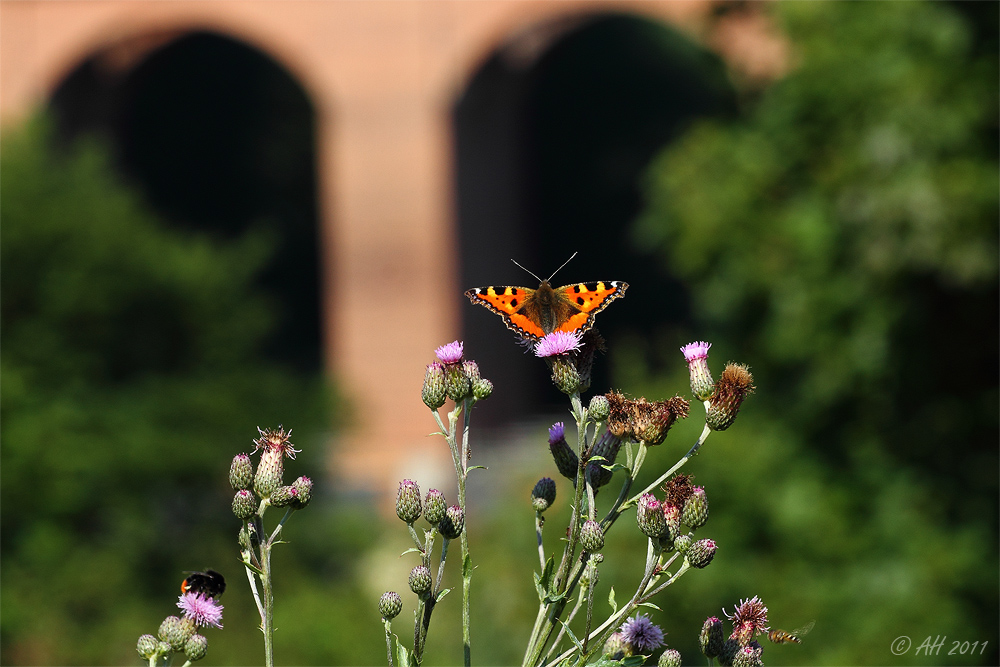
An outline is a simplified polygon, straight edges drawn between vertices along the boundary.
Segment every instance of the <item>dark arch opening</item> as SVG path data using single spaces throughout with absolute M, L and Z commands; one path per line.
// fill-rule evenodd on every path
M 114 56 L 129 49 L 119 46 L 89 58 L 68 75 L 52 96 L 51 106 L 60 139 L 66 143 L 85 133 L 104 136 L 123 175 L 143 192 L 148 201 L 171 225 L 206 232 L 221 238 L 234 238 L 253 228 L 266 228 L 274 246 L 273 255 L 258 280 L 278 310 L 279 326 L 264 350 L 268 357 L 309 372 L 321 369 L 321 343 L 318 221 L 315 158 L 315 113 L 307 94 L 288 72 L 265 54 L 238 41 L 210 32 L 196 32 L 176 37 L 147 36 L 133 41 L 131 48 L 166 41 L 134 67 L 123 67 Z
M 512 257 L 545 278 L 575 251 L 581 253 L 552 281 L 557 284 L 603 280 L 624 280 L 630 284 L 628 295 L 600 315 L 596 325 L 610 342 L 682 325 L 690 317 L 685 290 L 658 262 L 638 247 L 629 235 L 630 222 L 642 211 L 643 175 L 652 157 L 698 118 L 734 113 L 737 100 L 721 61 L 664 25 L 625 15 L 598 15 L 541 26 L 498 50 L 477 72 L 454 109 L 457 161 L 457 198 L 463 287 L 507 284 L 535 287 L 538 282 L 510 263 Z M 498 388 L 482 408 L 482 418 L 498 421 L 508 414 L 527 415 L 565 404 L 549 381 L 544 363 L 511 347 L 514 336 L 487 310 L 463 303 L 462 319 L 467 348 Z M 596 363 L 593 390 L 604 392 L 610 383 L 607 358 Z

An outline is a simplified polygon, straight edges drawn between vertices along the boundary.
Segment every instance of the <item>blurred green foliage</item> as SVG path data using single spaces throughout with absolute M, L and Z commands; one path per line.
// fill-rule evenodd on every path
M 658 599 L 653 616 L 690 665 L 698 662 L 697 635 L 703 619 L 756 594 L 769 606 L 772 626 L 790 631 L 815 619 L 816 627 L 800 646 L 764 646 L 767 664 L 989 664 L 997 661 L 997 58 L 980 50 L 967 23 L 948 5 L 913 3 L 780 3 L 774 7 L 789 42 L 794 66 L 786 78 L 747 94 L 737 121 L 699 125 L 666 150 L 650 172 L 648 209 L 634 231 L 636 242 L 690 289 L 695 319 L 690 330 L 667 329 L 611 345 L 617 387 L 655 399 L 687 392 L 687 374 L 677 347 L 698 337 L 714 342 L 710 362 L 717 375 L 728 358 L 751 364 L 759 388 L 731 430 L 715 434 L 684 470 L 706 487 L 713 513 L 697 536 L 714 538 L 721 547 L 711 567 L 687 575 Z M 0 250 L 2 363 L 2 616 L 0 660 L 5 664 L 137 664 L 133 642 L 171 613 L 183 571 L 213 567 L 229 576 L 224 631 L 208 631 L 212 664 L 254 664 L 262 655 L 256 613 L 238 565 L 226 474 L 232 454 L 249 450 L 256 425 L 291 425 L 301 453 L 288 472 L 318 477 L 316 499 L 289 522 L 282 536 L 292 543 L 276 550 L 276 657 L 285 664 L 382 664 L 385 651 L 375 605 L 382 589 L 404 593 L 404 610 L 393 629 L 407 641 L 413 604 L 404 587 L 413 558 L 401 523 L 383 524 L 371 510 L 335 504 L 322 485 L 329 401 L 320 381 L 261 362 L 260 344 L 274 325 L 267 299 L 251 286 L 270 249 L 268 235 L 256 232 L 228 244 L 167 228 L 114 176 L 100 147 L 88 143 L 61 155 L 50 150 L 44 122 L 5 131 L 1 163 L 3 240 Z M 485 472 L 496 505 L 470 498 L 474 661 L 488 666 L 519 663 L 536 607 L 530 572 L 538 567 L 528 493 L 539 476 L 556 476 L 540 427 L 536 459 Z M 594 614 L 604 619 L 611 585 L 623 600 L 640 576 L 645 539 L 626 516 L 609 535 Z M 458 597 L 450 595 L 434 615 L 427 664 L 459 664 L 461 651 Z M 702 428 L 697 405 L 649 457 L 638 484 L 647 484 L 686 451 Z M 949 637 L 942 655 L 892 657 L 889 644 L 899 635 Z M 558 552 L 571 489 L 560 477 L 559 496 L 547 522 L 546 546 Z M 945 656 L 952 640 L 991 641 L 986 655 Z M 461 586 L 456 563 L 451 563 L 444 585 Z
M 133 644 L 140 633 L 155 632 L 162 618 L 172 613 L 183 571 L 214 567 L 230 577 L 225 632 L 208 632 L 212 660 L 247 664 L 259 660 L 259 639 L 251 600 L 241 585 L 227 476 L 231 456 L 252 449 L 256 426 L 295 426 L 296 442 L 305 451 L 291 468 L 321 478 L 331 402 L 321 378 L 298 375 L 261 360 L 260 345 L 274 324 L 268 300 L 253 287 L 253 278 L 269 254 L 269 238 L 261 233 L 226 243 L 168 228 L 115 176 L 102 147 L 87 141 L 65 152 L 53 151 L 47 122 L 38 119 L 20 128 L 5 128 L 0 171 L 2 182 L 2 415 L 2 663 L 7 664 L 128 664 L 137 660 Z M 344 521 L 312 540 L 328 559 L 354 545 Z M 318 588 L 343 589 L 344 570 L 330 566 Z M 306 522 L 320 523 L 322 509 L 292 520 L 289 532 Z
M 759 593 L 771 609 L 772 625 L 790 630 L 816 618 L 816 627 L 802 646 L 764 649 L 769 664 L 992 664 L 997 655 L 997 365 L 998 277 L 997 60 L 995 48 L 982 56 L 968 23 L 948 4 L 901 3 L 778 3 L 773 8 L 789 44 L 792 68 L 786 77 L 760 91 L 748 91 L 738 120 L 701 123 L 663 153 L 649 173 L 649 207 L 634 231 L 636 244 L 652 251 L 690 290 L 695 325 L 615 349 L 621 383 L 631 390 L 667 395 L 684 384 L 676 347 L 690 339 L 710 340 L 715 373 L 730 358 L 751 364 L 759 390 L 731 432 L 716 435 L 687 470 L 708 486 L 714 516 L 708 527 L 722 547 L 711 568 L 688 585 L 721 606 Z M 898 635 L 992 642 L 984 656 L 892 657 L 888 645 Z

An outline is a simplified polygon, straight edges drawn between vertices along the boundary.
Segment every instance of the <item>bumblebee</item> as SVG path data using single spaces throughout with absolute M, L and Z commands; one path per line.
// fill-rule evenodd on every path
M 226 583 L 223 575 L 210 569 L 204 572 L 192 572 L 184 579 L 181 585 L 181 589 L 182 593 L 194 592 L 195 593 L 201 593 L 208 597 L 216 598 L 222 595 L 226 588 Z
M 790 633 L 779 629 L 774 630 L 768 633 L 768 638 L 771 642 L 776 644 L 797 643 L 801 643 L 801 637 L 807 634 L 815 626 L 815 621 L 809 622 L 809 624 Z

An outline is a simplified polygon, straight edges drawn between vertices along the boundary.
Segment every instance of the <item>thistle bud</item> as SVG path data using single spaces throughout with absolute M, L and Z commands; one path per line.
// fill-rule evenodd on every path
M 481 378 L 472 383 L 472 391 L 473 397 L 477 400 L 483 400 L 487 398 L 492 394 L 493 388 L 493 383 L 484 378 Z
M 693 396 L 698 400 L 702 401 L 709 400 L 714 394 L 715 388 L 707 362 L 708 351 L 712 344 L 700 341 L 683 346 L 681 350 L 689 366 L 691 388 Z
M 268 500 L 269 504 L 276 508 L 286 507 L 291 505 L 297 500 L 297 491 L 295 486 L 281 486 L 273 491 Z
M 456 402 L 460 402 L 469 395 L 471 388 L 471 382 L 463 367 L 463 364 L 456 363 L 454 364 L 446 364 L 444 369 L 445 377 L 445 390 L 447 397 Z
M 680 554 L 685 554 L 693 543 L 693 540 L 690 535 L 679 535 L 673 542 L 673 546 Z
M 603 466 L 614 464 L 621 447 L 622 440 L 608 430 L 604 432 L 590 450 L 589 457 L 602 457 L 604 461 L 587 463 L 587 474 L 591 484 L 595 490 L 607 484 L 612 478 L 613 472 Z
M 680 520 L 683 524 L 694 530 L 701 527 L 706 523 L 709 512 L 709 508 L 706 495 L 703 487 L 695 487 L 691 496 L 685 501 L 681 515 Z
M 582 383 L 581 377 L 575 362 L 571 356 L 565 355 L 561 355 L 549 358 L 552 381 L 561 392 L 568 395 L 572 395 L 580 391 Z
M 297 494 L 291 505 L 296 509 L 302 509 L 310 502 L 313 485 L 312 481 L 309 477 L 301 476 L 293 482 L 292 487 L 296 490 Z
M 531 497 L 532 499 L 532 505 L 536 512 L 542 513 L 553 504 L 556 497 L 556 486 L 555 481 L 548 477 L 544 477 L 537 482 L 532 491 Z
M 272 493 L 282 485 L 283 467 L 283 455 L 279 449 L 265 448 L 262 454 L 254 479 L 254 490 L 260 498 L 269 498 Z
M 680 518 L 681 512 L 678 506 L 665 500 L 661 505 L 667 529 L 665 533 L 671 541 L 675 540 L 680 533 Z
M 610 404 L 605 395 L 596 395 L 591 400 L 588 407 L 588 418 L 594 422 L 602 422 L 608 419 L 610 412 Z
M 635 437 L 650 446 L 661 444 L 665 439 L 670 428 L 678 418 L 687 418 L 689 405 L 687 401 L 682 398 L 676 396 L 666 401 L 649 402 L 642 398 L 632 402 L 633 416 L 633 428 Z
M 632 655 L 632 651 L 631 647 L 625 640 L 621 632 L 614 632 L 607 640 L 603 648 L 603 653 L 611 660 L 616 661 Z
M 398 616 L 402 609 L 402 601 L 399 594 L 392 591 L 388 591 L 383 594 L 379 601 L 379 610 L 382 618 L 386 620 L 391 620 Z
M 702 539 L 692 544 L 685 555 L 686 561 L 693 567 L 699 569 L 705 568 L 713 559 L 717 549 L 716 543 L 710 539 Z
M 431 526 L 437 526 L 442 520 L 446 514 L 447 507 L 445 498 L 442 492 L 436 489 L 430 489 L 426 495 L 424 502 L 424 518 Z
M 591 520 L 587 520 L 581 528 L 580 537 L 580 541 L 584 551 L 591 552 L 600 551 L 604 546 L 604 533 L 598 522 Z
M 409 576 L 409 586 L 412 592 L 422 599 L 427 597 L 431 591 L 432 583 L 432 576 L 430 571 L 426 566 L 418 565 L 413 568 Z
M 661 655 L 658 660 L 657 667 L 681 667 L 682 663 L 682 658 L 680 652 L 674 649 L 666 649 Z
M 725 640 L 719 653 L 718 656 L 719 663 L 725 667 L 733 667 L 734 659 L 740 648 L 739 643 L 735 640 L 730 638 Z
M 633 401 L 626 398 L 622 393 L 610 392 L 604 396 L 609 401 L 608 431 L 622 440 L 635 439 L 634 423 Z
M 580 579 L 580 584 L 582 588 L 589 588 L 595 586 L 598 582 L 600 577 L 600 573 L 596 566 L 596 562 L 594 565 L 586 567 Z M 594 562 L 593 558 L 591 562 Z
M 420 489 L 416 483 L 405 478 L 399 485 L 396 502 L 396 512 L 398 517 L 406 523 L 411 524 L 420 517 L 422 512 L 420 496 Z
M 169 616 L 164 619 L 158 631 L 158 637 L 163 641 L 167 643 L 173 651 L 179 651 L 183 650 L 184 645 L 190 634 L 180 618 L 176 616 Z
M 641 496 L 638 503 L 637 512 L 637 522 L 640 529 L 647 536 L 653 538 L 657 538 L 663 535 L 667 530 L 666 522 L 661 504 L 652 494 L 646 493 Z
M 754 393 L 753 377 L 745 365 L 731 363 L 726 366 L 715 387 L 716 390 L 706 417 L 706 423 L 712 430 L 723 431 L 729 428 L 735 420 L 741 406 L 747 395 Z
M 151 634 L 145 634 L 140 636 L 137 643 L 137 651 L 141 658 L 145 660 L 148 660 L 156 654 L 159 646 L 159 640 Z
M 192 662 L 203 659 L 207 653 L 208 641 L 203 635 L 197 634 L 193 634 L 186 642 L 184 646 L 184 652 L 187 659 Z
M 733 657 L 733 667 L 759 667 L 764 664 L 761 660 L 761 655 L 765 649 L 758 643 L 754 641 L 739 649 Z
M 256 498 L 253 493 L 246 489 L 240 489 L 235 495 L 232 502 L 232 510 L 237 519 L 244 520 L 248 519 L 255 514 L 258 508 L 258 503 Z
M 241 453 L 232 460 L 229 480 L 234 490 L 248 489 L 253 479 L 253 467 L 249 456 L 245 453 Z
M 440 408 L 444 403 L 446 399 L 445 376 L 444 368 L 440 363 L 436 361 L 427 366 L 422 391 L 422 399 L 425 404 L 433 410 Z
M 238 534 L 238 543 L 242 551 L 249 551 L 251 548 L 251 529 L 245 523 L 241 528 Z
M 568 444 L 564 436 L 564 427 L 562 422 L 558 422 L 549 428 L 549 442 L 550 450 L 559 472 L 565 477 L 571 480 L 575 483 L 579 464 L 579 460 L 577 455 Z
M 714 658 L 720 655 L 724 642 L 724 637 L 723 628 L 721 620 L 716 617 L 709 617 L 705 622 L 700 633 L 699 638 L 700 646 L 703 654 L 708 658 Z
M 438 530 L 444 538 L 451 540 L 456 539 L 461 535 L 464 529 L 464 513 L 459 505 L 453 505 L 447 508 L 445 516 L 438 525 Z

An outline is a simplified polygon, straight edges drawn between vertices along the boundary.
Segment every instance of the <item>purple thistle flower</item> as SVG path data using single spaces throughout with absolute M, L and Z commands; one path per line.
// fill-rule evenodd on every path
M 768 610 L 760 598 L 756 596 L 748 600 L 741 599 L 739 604 L 731 615 L 726 613 L 723 608 L 723 613 L 733 622 L 734 630 L 731 638 L 739 642 L 741 646 L 745 646 L 756 634 L 763 634 L 769 631 L 767 614 Z
M 185 617 L 193 620 L 197 626 L 211 626 L 222 629 L 222 621 L 223 606 L 215 602 L 213 598 L 207 597 L 201 593 L 188 592 L 180 596 L 177 605 L 183 612 Z
M 549 429 L 549 445 L 554 444 L 565 439 L 564 430 L 564 422 L 556 422 Z
M 451 364 L 461 361 L 464 351 L 464 343 L 457 340 L 453 342 L 436 348 L 435 353 L 437 357 L 442 363 Z
M 681 348 L 680 348 L 687 362 L 691 362 L 695 360 L 704 359 L 708 357 L 708 351 L 712 344 L 702 341 L 696 341 L 688 344 Z
M 535 355 L 539 357 L 548 357 L 566 354 L 579 348 L 581 339 L 577 334 L 559 331 L 555 331 L 547 335 L 536 344 L 535 351 Z
M 637 613 L 636 617 L 628 619 L 620 628 L 624 640 L 636 653 L 648 654 L 664 644 L 664 632 L 645 615 Z

